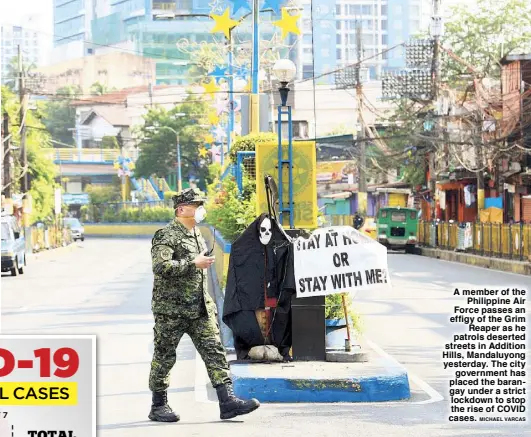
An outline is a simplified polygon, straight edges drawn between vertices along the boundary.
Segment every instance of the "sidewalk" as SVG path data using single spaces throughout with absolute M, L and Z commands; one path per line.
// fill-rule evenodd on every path
M 80 248 L 80 246 L 75 242 L 73 242 L 67 246 L 55 248 L 47 250 L 43 250 L 35 253 L 27 254 L 28 261 L 32 261 L 50 259 L 58 255 L 62 255 L 66 253 L 70 253 Z
M 487 257 L 468 253 L 432 248 L 421 247 L 419 249 L 420 255 L 443 260 L 467 264 L 485 268 L 530 276 L 531 274 L 531 262 L 503 259 L 501 258 Z

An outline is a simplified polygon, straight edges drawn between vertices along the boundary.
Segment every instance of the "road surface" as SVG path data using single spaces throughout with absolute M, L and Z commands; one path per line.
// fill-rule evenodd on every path
M 265 404 L 256 412 L 239 420 L 221 422 L 212 389 L 207 389 L 205 371 L 189 338 L 185 336 L 178 350 L 178 362 L 173 372 L 169 396 L 172 407 L 182 416 L 179 424 L 158 424 L 147 421 L 151 398 L 147 386 L 152 347 L 153 320 L 150 310 L 152 276 L 149 253 L 150 240 L 87 239 L 71 252 L 48 253 L 29 264 L 24 274 L 18 277 L 2 276 L 2 310 L 1 329 L 3 334 L 98 334 L 98 434 L 106 437 L 165 436 L 226 436 L 243 437 L 263 435 L 293 436 L 428 437 L 518 437 L 530 434 L 525 428 L 489 423 L 483 426 L 451 425 L 446 420 L 448 412 L 445 390 L 445 378 L 440 361 L 441 346 L 451 338 L 453 331 L 446 320 L 453 306 L 459 301 L 452 296 L 455 287 L 500 287 L 517 286 L 531 291 L 531 278 L 487 270 L 413 255 L 391 254 L 389 258 L 393 291 L 356 297 L 359 311 L 363 314 L 367 337 L 378 350 L 391 356 L 409 370 L 413 396 L 409 401 L 374 404 Z

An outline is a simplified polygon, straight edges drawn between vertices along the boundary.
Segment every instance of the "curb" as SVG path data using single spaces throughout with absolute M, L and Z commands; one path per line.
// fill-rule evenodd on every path
M 411 396 L 407 371 L 394 365 L 393 368 L 387 367 L 385 373 L 366 376 L 331 379 L 307 378 L 296 379 L 286 378 L 269 378 L 253 376 L 249 365 L 236 364 L 231 366 L 231 373 L 233 377 L 234 391 L 236 395 L 245 399 L 255 398 L 264 403 L 334 403 L 345 402 L 349 403 L 362 402 L 376 402 L 397 401 L 407 399 Z
M 496 258 L 491 258 L 468 253 L 447 251 L 439 249 L 428 248 L 420 248 L 420 255 L 452 262 L 457 262 L 474 266 L 523 275 L 531 276 L 531 263 L 519 261 Z

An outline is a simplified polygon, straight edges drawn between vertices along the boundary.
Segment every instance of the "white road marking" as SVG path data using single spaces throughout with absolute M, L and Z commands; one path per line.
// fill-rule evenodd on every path
M 207 392 L 208 376 L 204 362 L 199 354 L 196 350 L 195 365 L 195 398 L 196 402 L 203 403 L 216 403 L 216 402 L 209 400 Z
M 415 374 L 411 373 L 400 363 L 393 357 L 387 353 L 372 341 L 365 339 L 365 342 L 378 354 L 384 358 L 396 364 L 397 366 L 402 368 L 407 371 L 409 380 L 411 381 L 429 395 L 431 398 L 423 401 L 413 402 L 410 403 L 415 405 L 436 403 L 444 400 L 444 397 L 427 383 Z

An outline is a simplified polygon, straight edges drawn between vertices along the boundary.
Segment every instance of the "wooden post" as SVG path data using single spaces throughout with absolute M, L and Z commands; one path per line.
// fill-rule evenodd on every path
M 350 327 L 347 308 L 346 302 L 346 298 L 345 294 L 342 294 L 342 301 L 347 331 L 347 341 L 345 345 L 345 349 L 347 353 L 351 351 L 351 340 Z

